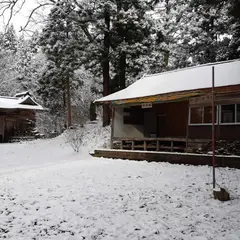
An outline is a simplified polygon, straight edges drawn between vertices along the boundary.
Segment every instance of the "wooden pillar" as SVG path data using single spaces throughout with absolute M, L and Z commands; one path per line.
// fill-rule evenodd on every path
M 123 140 L 121 140 L 120 145 L 121 143 L 120 148 L 121 149 L 123 149 Z
M 1 142 L 3 142 L 3 123 L 4 125 L 3 120 L 4 122 L 4 117 L 0 116 L 0 136 L 2 137 Z
M 134 150 L 134 140 L 132 140 L 131 145 L 131 149 Z
M 215 105 L 216 109 L 216 117 L 217 121 L 216 128 L 216 141 L 219 140 L 220 140 L 220 130 L 221 132 L 220 125 L 220 113 L 221 115 L 220 111 L 220 107 L 215 104 L 216 106 Z
M 5 133 L 5 115 L 3 118 L 3 125 L 2 126 L 3 130 L 2 128 L 3 132 L 2 137 L 3 139 L 2 140 L 4 143 Z
M 160 148 L 159 144 L 160 145 L 159 141 L 157 139 L 157 151 L 159 151 L 159 146 Z
M 171 152 L 173 152 L 173 146 L 174 148 L 173 144 L 173 141 L 171 141 Z
M 111 135 L 110 144 L 110 148 L 113 149 L 113 143 L 114 133 L 114 129 L 115 115 L 115 109 L 116 108 L 112 107 L 112 112 L 111 127 Z
M 148 150 L 147 149 L 147 143 L 145 139 L 144 141 L 144 151 Z
M 188 148 L 188 144 L 189 134 L 189 130 L 190 116 L 190 107 L 188 103 L 188 115 L 187 119 L 186 134 L 186 148 Z

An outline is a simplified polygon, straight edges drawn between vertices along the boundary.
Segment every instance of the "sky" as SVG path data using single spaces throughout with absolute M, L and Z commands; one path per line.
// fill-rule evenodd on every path
M 38 0 L 26 0 L 23 6 L 19 12 L 16 12 L 17 11 L 18 11 L 21 5 L 21 3 L 25 0 L 19 0 L 19 3 L 15 9 L 15 14 L 14 15 L 10 23 L 13 24 L 15 29 L 17 33 L 18 34 L 22 26 L 23 27 L 24 27 L 28 20 L 28 18 L 31 12 L 34 8 L 38 6 Z M 39 11 L 39 14 L 35 14 L 33 18 L 35 22 L 30 25 L 28 29 L 32 31 L 33 31 L 39 28 L 39 24 L 36 24 L 36 22 L 42 22 L 44 18 L 43 16 L 46 16 L 49 11 L 49 9 L 44 8 L 46 9 L 41 9 L 41 11 Z M 0 18 L 0 29 L 3 30 L 3 26 L 8 22 L 10 12 L 8 10 L 4 16 L 4 18 Z
M 20 32 L 21 28 L 25 26 L 28 20 L 28 18 L 34 8 L 36 8 L 39 4 L 40 3 L 45 3 L 49 1 L 47 0 L 18 0 L 18 3 L 15 7 L 15 13 L 12 18 L 10 24 L 13 24 L 17 34 L 21 34 Z M 33 19 L 36 22 L 32 23 L 28 26 L 28 30 L 31 30 L 27 32 L 27 33 L 31 35 L 31 31 L 35 31 L 36 29 L 40 29 L 43 25 L 44 24 L 44 20 L 49 12 L 50 8 L 49 6 L 43 8 L 43 7 L 38 10 L 38 14 L 34 14 Z M 0 17 L 0 31 L 3 31 L 4 27 L 7 23 L 9 18 L 10 11 L 8 11 L 4 14 L 4 18 Z M 1 7 L 4 6 L 4 2 L 0 0 L 0 16 L 1 14 Z M 23 6 L 22 4 L 24 2 Z

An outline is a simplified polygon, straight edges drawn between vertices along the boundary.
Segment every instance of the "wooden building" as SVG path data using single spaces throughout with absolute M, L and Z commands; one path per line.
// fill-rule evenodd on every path
M 135 150 L 168 151 L 190 151 L 211 140 L 212 128 L 212 79 L 214 73 L 215 85 L 214 92 L 215 100 L 216 140 L 240 140 L 240 60 L 236 60 L 204 65 L 157 74 L 144 76 L 139 80 L 125 89 L 97 100 L 96 103 L 103 104 L 111 104 L 113 112 L 112 117 L 112 123 L 111 144 L 112 148 Z
M 35 123 L 35 112 L 38 111 L 44 110 L 44 108 L 36 102 L 28 92 L 24 92 L 16 95 L 15 97 L 0 97 L 0 142 L 6 142 L 10 141 L 13 137 L 30 135 L 32 133 L 28 132 L 34 127 Z

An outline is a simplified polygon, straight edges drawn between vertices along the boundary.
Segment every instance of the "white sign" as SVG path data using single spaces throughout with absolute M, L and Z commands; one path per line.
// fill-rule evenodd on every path
M 152 103 L 143 103 L 142 106 L 142 108 L 152 108 Z

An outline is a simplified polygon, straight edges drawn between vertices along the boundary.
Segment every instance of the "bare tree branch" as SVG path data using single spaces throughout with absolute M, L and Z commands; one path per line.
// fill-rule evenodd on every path
M 25 0 L 4 0 L 0 1 L 0 17 L 2 17 L 6 29 L 9 27 L 10 23 L 14 16 L 16 16 L 22 10 L 25 5 L 27 6 L 27 1 Z M 27 20 L 25 24 L 21 29 L 20 31 L 25 31 L 29 24 L 32 20 L 34 14 L 40 9 L 46 6 L 51 6 L 55 4 L 56 2 L 56 0 L 44 0 L 42 1 L 38 1 L 36 2 L 37 6 L 31 10 L 30 14 L 28 16 Z M 7 22 L 4 21 L 5 18 L 7 18 Z
M 52 3 L 42 3 L 44 4 L 39 4 L 38 6 L 33 9 L 28 17 L 28 19 L 24 27 L 21 27 L 21 28 L 20 32 L 25 30 L 31 21 L 32 18 L 35 12 L 39 9 L 45 6 L 50 6 L 54 4 Z M 51 0 L 49 1 L 52 2 Z
M 12 5 L 10 7 L 10 14 L 7 24 L 8 27 L 13 16 L 14 11 L 14 7 L 15 7 L 17 2 L 19 1 L 17 0 L 13 1 L 12 0 Z
M 23 0 L 23 1 L 20 6 L 18 10 L 15 10 L 17 11 L 13 14 L 15 15 L 19 13 L 22 9 L 26 2 L 26 0 Z

